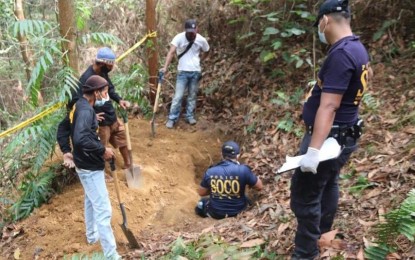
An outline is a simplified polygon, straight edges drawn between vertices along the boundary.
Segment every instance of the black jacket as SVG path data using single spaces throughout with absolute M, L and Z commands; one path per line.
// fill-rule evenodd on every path
M 96 118 L 96 115 L 93 109 L 85 98 L 80 97 L 73 107 L 71 112 L 67 116 L 67 118 L 60 123 L 58 128 L 57 139 L 63 153 L 69 152 L 71 151 L 70 146 L 67 140 L 68 132 L 72 139 L 74 161 L 77 168 L 94 171 L 99 170 L 104 170 L 105 164 L 103 156 L 105 152 L 105 148 L 101 143 L 97 134 L 98 122 Z
M 101 107 L 93 107 L 96 113 L 104 112 L 105 113 L 103 121 L 99 122 L 99 125 L 103 126 L 107 126 L 111 125 L 116 122 L 117 118 L 115 109 L 112 103 L 112 99 L 113 100 L 118 103 L 123 99 L 115 92 L 115 88 L 113 84 L 109 78 L 108 74 L 101 73 L 99 76 L 101 76 L 107 80 L 109 84 L 109 89 L 108 93 L 111 100 L 107 102 Z M 94 75 L 98 75 L 93 69 L 91 64 L 86 71 L 80 77 L 77 91 L 72 93 L 72 100 L 68 103 L 68 108 L 71 109 L 78 99 L 83 96 L 82 87 L 90 76 Z

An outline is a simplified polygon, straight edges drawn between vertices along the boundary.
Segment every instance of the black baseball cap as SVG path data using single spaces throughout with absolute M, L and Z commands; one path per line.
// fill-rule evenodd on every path
M 233 158 L 236 158 L 239 153 L 240 153 L 240 149 L 238 144 L 236 142 L 232 141 L 226 141 L 222 146 L 222 155 L 225 156 Z
M 188 19 L 187 21 L 186 19 L 185 26 L 185 31 L 188 32 L 196 32 L 197 25 L 196 20 L 192 19 Z
M 96 90 L 99 90 L 105 87 L 106 86 L 108 86 L 108 84 L 107 80 L 100 76 L 96 75 L 92 75 L 92 76 L 88 78 L 84 85 L 82 89 L 83 93 L 88 93 L 92 92 Z
M 316 27 L 318 26 L 320 20 L 323 16 L 324 15 L 332 13 L 341 12 L 346 13 L 350 15 L 350 9 L 348 3 L 350 2 L 347 0 L 326 0 L 320 7 L 318 15 L 316 20 L 313 26 Z

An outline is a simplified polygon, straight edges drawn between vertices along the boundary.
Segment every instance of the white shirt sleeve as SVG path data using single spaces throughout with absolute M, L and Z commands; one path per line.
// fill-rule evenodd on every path
M 173 39 L 170 44 L 176 47 L 176 48 L 180 46 L 181 35 L 179 34 L 177 34 Z
M 201 39 L 201 48 L 203 52 L 205 52 L 209 51 L 210 47 L 206 39 L 202 36 Z

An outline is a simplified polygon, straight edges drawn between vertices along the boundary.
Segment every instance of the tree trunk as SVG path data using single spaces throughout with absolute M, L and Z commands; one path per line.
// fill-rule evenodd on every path
M 76 23 L 75 16 L 76 12 L 74 0 L 58 0 L 58 7 L 59 13 L 58 17 L 59 21 L 61 37 L 65 39 L 62 43 L 62 50 L 64 54 L 65 54 L 63 58 L 65 64 L 72 68 L 77 77 L 79 75 L 78 60 L 78 55 L 76 43 L 77 38 Z
M 28 42 L 26 37 L 20 33 L 17 35 L 20 44 L 20 48 L 23 60 L 25 64 L 25 68 L 27 81 L 29 81 L 31 76 L 32 60 L 31 62 L 32 56 L 32 55 L 29 49 L 28 48 Z M 24 12 L 23 7 L 23 1 L 21 0 L 15 0 L 14 13 L 19 21 L 21 21 L 25 20 Z
M 155 37 L 148 39 L 151 43 L 149 48 L 147 50 L 148 64 L 149 76 L 150 94 L 149 98 L 152 104 L 154 104 L 155 99 L 157 80 L 158 62 L 157 39 Z M 156 0 L 146 0 L 146 19 L 147 31 L 150 32 L 157 31 L 157 26 L 155 13 L 156 5 Z

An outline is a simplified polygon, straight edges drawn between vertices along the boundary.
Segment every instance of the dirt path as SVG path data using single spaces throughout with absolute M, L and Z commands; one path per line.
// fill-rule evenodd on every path
M 186 228 L 190 225 L 194 228 L 202 228 L 210 224 L 212 220 L 199 218 L 194 213 L 194 207 L 199 197 L 196 192 L 200 178 L 204 171 L 212 162 L 216 162 L 219 158 L 220 145 L 224 140 L 219 132 L 209 123 L 202 119 L 193 127 L 181 122 L 176 130 L 169 130 L 164 127 L 162 119 L 158 121 L 156 138 L 150 138 L 150 126 L 148 121 L 132 119 L 130 123 L 130 131 L 132 136 L 133 156 L 134 162 L 142 166 L 143 182 L 143 187 L 139 190 L 128 189 L 125 183 L 124 171 L 120 169 L 122 162 L 121 156 L 117 153 L 117 173 L 121 181 L 121 195 L 127 210 L 128 225 L 134 234 L 139 234 L 142 229 L 149 229 L 159 231 Z M 50 204 L 44 205 L 33 213 L 31 217 L 18 224 L 23 228 L 24 234 L 14 240 L 12 245 L 2 253 L 3 257 L 10 258 L 18 248 L 21 253 L 21 259 L 33 259 L 37 254 L 40 259 L 55 259 L 74 253 L 90 253 L 94 251 L 100 251 L 100 245 L 86 245 L 83 211 L 83 188 L 78 182 L 68 187 L 61 193 L 52 198 Z M 118 224 L 122 222 L 122 218 L 116 198 L 113 183 L 108 184 L 113 213 L 112 223 L 120 253 L 128 252 L 127 241 Z

